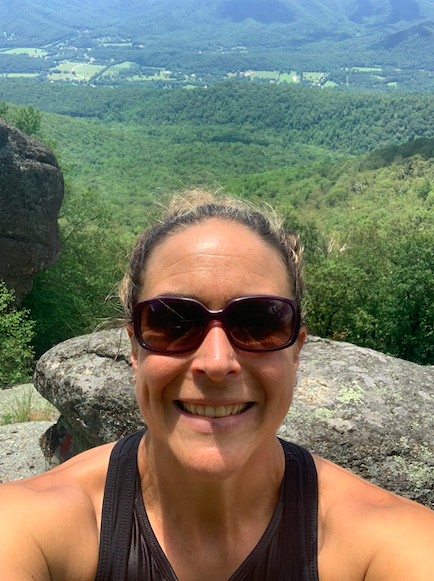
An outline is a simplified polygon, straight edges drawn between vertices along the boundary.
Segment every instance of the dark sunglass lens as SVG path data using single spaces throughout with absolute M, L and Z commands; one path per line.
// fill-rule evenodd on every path
M 272 350 L 280 347 L 288 342 L 292 336 L 293 328 L 294 312 L 290 304 L 278 299 L 258 299 L 252 298 L 232 304 L 227 315 L 230 333 L 235 343 L 244 348 L 255 350 Z
M 186 301 L 171 299 L 159 299 L 150 303 L 143 308 L 141 315 L 141 331 L 143 343 L 152 349 L 164 351 L 172 351 L 187 350 L 193 346 L 199 339 L 203 329 L 203 314 L 200 308 L 197 304 Z

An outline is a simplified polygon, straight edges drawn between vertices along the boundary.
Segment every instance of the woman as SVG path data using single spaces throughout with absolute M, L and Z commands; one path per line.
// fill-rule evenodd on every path
M 305 331 L 299 308 L 302 291 L 301 250 L 296 235 L 287 234 L 263 215 L 236 201 L 195 194 L 195 201 L 175 199 L 166 218 L 137 241 L 122 288 L 138 404 L 148 427 L 147 432 L 86 452 L 44 475 L 2 486 L 0 505 L 0 570 L 7 581 L 44 580 L 151 581 L 280 581 L 428 581 L 434 577 L 434 514 L 428 509 L 379 489 L 344 470 L 293 445 L 278 441 L 275 434 L 290 405 Z

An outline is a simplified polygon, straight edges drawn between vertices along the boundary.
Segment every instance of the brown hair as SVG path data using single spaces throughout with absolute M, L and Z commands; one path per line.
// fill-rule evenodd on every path
M 294 232 L 286 232 L 281 225 L 283 221 L 270 206 L 260 210 L 252 204 L 223 194 L 196 189 L 184 192 L 173 196 L 160 221 L 139 236 L 133 249 L 128 269 L 121 284 L 120 295 L 126 320 L 131 323 L 134 307 L 137 303 L 143 283 L 145 269 L 152 251 L 167 238 L 182 230 L 210 219 L 217 219 L 231 221 L 245 226 L 275 249 L 281 257 L 286 268 L 292 296 L 299 304 L 302 298 L 304 289 L 302 269 L 302 256 L 303 248 L 300 243 L 298 234 Z

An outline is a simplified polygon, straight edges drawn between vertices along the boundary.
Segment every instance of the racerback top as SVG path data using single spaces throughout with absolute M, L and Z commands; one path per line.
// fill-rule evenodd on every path
M 122 438 L 112 450 L 106 480 L 103 503 L 99 557 L 96 581 L 178 581 L 174 572 L 155 536 L 147 516 L 142 496 L 140 477 L 137 465 L 137 450 L 144 432 L 139 432 Z M 273 516 L 260 541 L 228 581 L 319 581 L 317 565 L 317 527 L 318 497 L 317 474 L 312 456 L 304 448 L 281 440 L 285 456 L 285 470 L 278 503 Z

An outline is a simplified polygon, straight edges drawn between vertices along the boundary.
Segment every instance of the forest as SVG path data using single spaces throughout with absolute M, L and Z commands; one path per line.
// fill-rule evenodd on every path
M 28 324 L 28 332 L 14 341 L 20 352 L 38 356 L 53 345 L 72 336 L 88 332 L 118 317 L 117 285 L 125 268 L 127 255 L 137 234 L 158 218 L 160 205 L 173 190 L 198 186 L 221 189 L 256 202 L 272 204 L 285 218 L 286 227 L 300 231 L 305 249 L 306 295 L 305 304 L 309 333 L 350 342 L 423 364 L 434 364 L 434 98 L 430 93 L 375 95 L 329 92 L 299 87 L 226 82 L 184 92 L 161 89 L 77 87 L 70 85 L 10 81 L 0 86 L 0 117 L 51 145 L 57 155 L 66 178 L 66 195 L 59 219 L 63 253 L 53 267 L 36 276 L 31 293 L 17 310 L 6 290 L 0 288 L 0 309 Z M 0 349 L 12 349 L 13 341 L 2 345 L 5 331 L 0 328 Z M 23 362 L 22 374 L 28 373 L 33 362 L 30 355 Z M 4 373 L 0 382 L 18 380 L 15 362 L 15 378 Z

